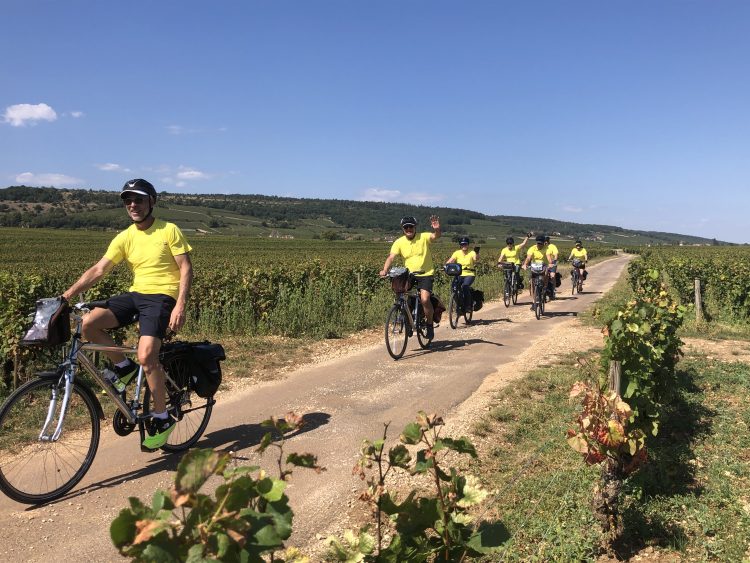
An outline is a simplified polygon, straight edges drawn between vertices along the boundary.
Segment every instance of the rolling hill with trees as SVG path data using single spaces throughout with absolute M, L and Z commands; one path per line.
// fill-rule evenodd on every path
M 226 234 L 289 238 L 313 238 L 375 240 L 392 237 L 398 232 L 398 220 L 405 215 L 413 215 L 425 225 L 431 213 L 439 215 L 446 235 L 456 237 L 466 234 L 477 240 L 499 240 L 510 234 L 516 236 L 526 232 L 547 233 L 562 238 L 579 238 L 616 246 L 651 244 L 724 244 L 717 240 L 683 234 L 630 230 L 615 226 L 574 223 L 552 219 L 496 215 L 492 216 L 475 211 L 451 208 L 394 203 L 325 199 L 307 199 L 251 194 L 182 194 L 165 192 L 159 195 L 158 215 L 177 224 L 186 231 L 196 231 L 210 235 Z M 50 187 L 11 186 L 0 190 L 0 226 L 40 228 L 120 230 L 128 226 L 129 220 L 123 212 L 118 192 L 86 189 L 58 189 Z

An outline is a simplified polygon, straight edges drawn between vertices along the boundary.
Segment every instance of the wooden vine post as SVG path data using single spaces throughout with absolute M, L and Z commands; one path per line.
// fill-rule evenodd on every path
M 702 304 L 701 283 L 699 278 L 695 278 L 694 282 L 695 300 L 695 304 L 696 322 L 699 323 L 703 322 L 703 308 Z
M 619 508 L 619 500 L 623 484 L 624 474 L 621 460 L 608 457 L 602 465 L 600 483 L 595 492 L 593 500 L 594 513 L 601 526 L 604 533 L 604 547 L 609 552 L 613 546 L 618 545 L 624 532 L 624 528 Z M 615 393 L 620 397 L 622 367 L 620 361 L 611 361 L 609 368 L 609 391 Z M 617 413 L 613 413 L 611 417 L 616 417 Z

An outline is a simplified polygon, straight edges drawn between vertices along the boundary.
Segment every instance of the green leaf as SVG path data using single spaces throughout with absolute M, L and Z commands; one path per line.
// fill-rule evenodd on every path
M 141 556 L 141 560 L 156 563 L 179 563 L 180 559 L 171 553 L 166 546 L 162 546 L 155 543 L 150 543 L 144 550 Z
M 169 495 L 165 491 L 159 490 L 153 496 L 152 504 L 152 508 L 154 512 L 159 512 L 163 510 L 170 510 L 174 509 L 174 505 Z
M 110 536 L 115 547 L 120 548 L 127 545 L 132 544 L 136 533 L 136 528 L 135 524 L 139 519 L 130 509 L 122 509 L 119 514 L 112 523 L 110 527 Z
M 506 542 L 510 539 L 510 535 L 506 527 L 500 522 L 482 524 L 477 532 L 472 535 L 466 543 L 466 546 L 476 555 L 485 555 L 497 552 L 502 546 Z
M 417 454 L 417 460 L 415 464 L 412 472 L 415 474 L 419 473 L 423 473 L 434 467 L 434 458 L 426 458 L 426 450 L 420 450 Z
M 433 449 L 437 452 L 440 448 L 439 445 L 460 453 L 465 453 L 471 455 L 471 457 L 476 458 L 477 454 L 474 446 L 467 437 L 463 436 L 457 439 L 454 439 L 446 437 L 437 440 Z
M 283 480 L 274 479 L 270 478 L 265 478 L 257 482 L 257 491 L 263 498 L 270 502 L 274 502 L 278 501 L 283 497 L 286 484 Z
M 399 439 L 405 444 L 409 444 L 411 445 L 418 444 L 421 439 L 422 435 L 422 428 L 419 424 L 415 423 L 409 423 L 404 429 Z
M 312 469 L 320 469 L 317 463 L 317 458 L 315 455 L 308 453 L 304 454 L 290 453 L 286 459 L 286 463 L 294 466 Z
M 392 466 L 400 467 L 408 470 L 409 463 L 411 462 L 411 456 L 407 448 L 403 444 L 399 444 L 389 450 L 389 461 Z
M 215 473 L 219 473 L 223 471 L 224 467 L 230 458 L 228 453 L 219 453 L 209 449 L 196 449 L 188 451 L 183 457 L 178 467 L 175 482 L 175 489 L 178 495 L 191 494 L 196 494 L 209 477 Z

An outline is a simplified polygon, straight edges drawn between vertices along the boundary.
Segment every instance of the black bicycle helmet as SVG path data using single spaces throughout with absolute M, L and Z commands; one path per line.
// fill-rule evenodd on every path
M 545 236 L 543 235 L 537 235 L 535 239 L 537 244 L 543 244 L 545 241 Z
M 400 224 L 401 228 L 403 228 L 407 226 L 412 226 L 416 227 L 417 223 L 417 220 L 412 216 L 405 216 L 401 219 Z
M 459 245 L 461 246 L 470 244 L 470 239 L 467 237 L 461 237 L 459 240 Z
M 513 237 L 509 237 L 507 238 L 506 239 L 506 244 L 510 245 L 514 244 L 514 239 Z
M 581 246 L 582 244 L 581 240 L 576 240 L 575 242 L 575 246 Z
M 157 197 L 157 193 L 153 185 L 149 182 L 143 179 L 133 179 L 126 182 L 121 191 L 121 199 L 125 199 L 127 193 L 133 193 L 152 197 L 156 201 Z
M 544 238 L 544 242 L 550 242 L 550 236 L 545 236 Z

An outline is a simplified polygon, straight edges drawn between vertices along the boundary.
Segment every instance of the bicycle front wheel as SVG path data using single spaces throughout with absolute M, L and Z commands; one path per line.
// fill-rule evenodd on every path
M 21 386 L 11 394 L 0 409 L 0 490 L 15 501 L 28 504 L 40 504 L 59 498 L 75 486 L 84 476 L 92 464 L 98 447 L 100 432 L 99 410 L 90 392 L 78 382 L 74 383 L 64 420 L 62 432 L 56 441 L 40 439 L 45 422 L 50 417 L 44 438 L 50 438 L 60 420 L 65 385 L 57 379 L 34 379 Z
M 458 320 L 460 316 L 459 311 L 459 304 L 456 293 L 452 292 L 449 304 L 449 322 L 452 329 L 456 329 L 458 324 Z
M 513 290 L 512 284 L 506 276 L 504 287 L 504 294 L 503 299 L 505 307 L 509 307 L 511 301 Z
M 388 353 L 395 360 L 401 358 L 405 351 L 408 339 L 407 322 L 406 315 L 403 308 L 398 304 L 394 304 L 388 313 L 385 325 L 385 340 Z
M 185 450 L 191 447 L 199 440 L 206 428 L 210 419 L 214 402 L 213 397 L 207 399 L 198 396 L 189 386 L 189 374 L 169 373 L 176 385 L 167 379 L 167 410 L 169 415 L 175 418 L 176 423 L 166 442 L 160 449 L 167 452 L 177 452 Z M 144 396 L 145 414 L 153 411 L 152 394 L 147 385 Z M 183 365 L 181 369 L 188 369 L 189 365 Z
M 578 289 L 578 281 L 577 276 L 574 272 L 571 277 L 572 279 L 572 295 L 576 295 L 575 294 Z
M 544 304 L 544 291 L 542 283 L 537 283 L 536 287 L 535 296 L 536 305 L 535 310 L 535 315 L 537 320 L 539 320 L 543 312 Z

